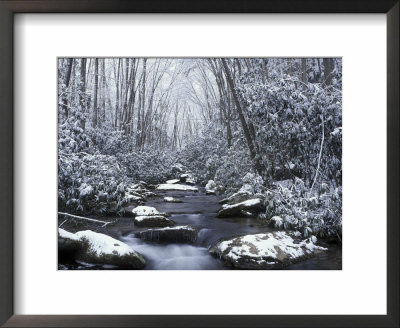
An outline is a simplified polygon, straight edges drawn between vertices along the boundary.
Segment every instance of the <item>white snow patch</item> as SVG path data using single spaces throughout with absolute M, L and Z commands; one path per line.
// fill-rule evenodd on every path
M 75 234 L 82 240 L 86 240 L 88 243 L 90 248 L 89 251 L 93 252 L 100 257 L 103 254 L 110 254 L 123 256 L 124 255 L 135 253 L 131 247 L 124 243 L 118 240 L 104 234 L 94 232 L 90 230 L 80 231 Z
M 145 215 L 147 216 L 137 216 L 136 215 L 135 220 L 139 222 L 147 220 L 155 219 L 166 220 L 170 220 L 165 217 L 163 216 L 158 215 L 160 216 L 154 215 L 155 216 L 149 215 Z
M 205 187 L 205 189 L 211 191 L 215 189 L 216 187 L 216 185 L 214 181 L 213 180 L 209 180 Z
M 132 213 L 137 216 L 148 216 L 160 214 L 154 207 L 144 206 L 138 206 L 132 210 Z
M 167 179 L 166 184 L 175 184 L 181 181 L 178 179 L 171 179 L 173 180 L 168 180 Z
M 59 228 L 58 231 L 60 237 L 67 239 L 75 240 L 79 240 L 79 237 L 78 237 L 74 234 L 67 231 L 61 228 Z
M 234 242 L 241 245 L 232 247 L 226 257 L 236 260 L 244 255 L 255 259 L 266 258 L 278 259 L 278 253 L 277 249 L 280 249 L 284 253 L 288 255 L 292 260 L 312 253 L 317 249 L 322 250 L 326 250 L 328 249 L 318 246 L 317 246 L 307 240 L 304 240 L 295 244 L 293 238 L 285 232 L 278 231 L 273 233 L 249 235 L 222 242 L 217 246 L 218 250 L 222 253 Z M 250 245 L 257 249 L 256 253 L 250 251 Z
M 178 184 L 161 184 L 155 189 L 160 190 L 167 190 L 184 191 L 198 191 L 198 188 L 190 186 Z
M 194 231 L 195 229 L 193 227 L 189 226 L 176 226 L 174 227 L 169 227 L 154 229 L 157 230 L 187 230 Z
M 92 193 L 93 191 L 93 187 L 89 185 L 85 184 L 82 184 L 80 187 L 80 196 L 81 198 Z
M 241 206 L 246 207 L 250 207 L 258 204 L 262 201 L 260 199 L 256 198 L 257 199 L 252 199 L 244 201 L 243 202 L 231 205 L 225 204 L 221 206 L 224 208 L 224 209 L 237 207 Z

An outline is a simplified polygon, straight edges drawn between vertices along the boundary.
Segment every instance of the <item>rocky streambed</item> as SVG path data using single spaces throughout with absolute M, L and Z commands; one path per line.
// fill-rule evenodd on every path
M 269 227 L 265 221 L 257 219 L 257 212 L 264 210 L 260 195 L 254 195 L 244 192 L 238 193 L 226 199 L 218 195 L 209 183 L 205 188 L 197 186 L 190 175 L 185 175 L 147 190 L 145 185 L 133 187 L 136 198 L 139 190 L 148 195 L 139 203 L 125 210 L 126 216 L 106 219 L 113 223 L 97 229 L 97 234 L 79 231 L 79 227 L 64 226 L 76 233 L 72 234 L 65 230 L 59 233 L 59 247 L 60 269 L 204 269 L 208 270 L 221 269 L 310 269 L 318 270 L 341 269 L 341 247 L 337 245 L 329 245 L 311 238 L 305 239 L 292 232 L 278 231 Z M 73 253 L 74 260 L 70 260 Z

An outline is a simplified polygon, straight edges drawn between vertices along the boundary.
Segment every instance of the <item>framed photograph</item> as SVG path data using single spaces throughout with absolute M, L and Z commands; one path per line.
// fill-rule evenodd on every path
M 235 326 L 295 327 L 300 326 L 398 326 L 399 110 L 398 83 L 399 1 L 299 2 L 294 0 L 275 3 L 240 2 L 214 3 L 92 1 L 83 3 L 66 1 L 1 1 L 1 99 L 2 117 L 1 200 L 3 209 L 1 221 L 1 323 L 5 326 Z

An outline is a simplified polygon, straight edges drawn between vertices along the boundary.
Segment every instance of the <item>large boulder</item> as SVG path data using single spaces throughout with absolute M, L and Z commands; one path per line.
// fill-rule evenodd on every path
M 265 206 L 263 200 L 259 198 L 255 198 L 253 199 L 249 199 L 233 205 L 225 204 L 222 207 L 217 213 L 217 217 L 221 218 L 228 217 L 254 217 L 259 213 L 265 211 Z
M 197 192 L 198 190 L 198 188 L 191 186 L 179 184 L 160 184 L 156 189 L 160 191 L 192 191 Z
M 147 216 L 160 215 L 160 211 L 159 213 L 158 210 L 153 207 L 145 206 L 138 206 L 133 209 L 132 212 L 134 216 Z
M 85 246 L 83 241 L 81 241 L 79 237 L 74 234 L 67 231 L 59 227 L 58 232 L 58 253 L 59 259 L 70 259 L 76 257 L 78 253 L 82 251 L 84 247 Z
M 193 243 L 197 238 L 197 230 L 190 226 L 178 226 L 174 227 L 170 227 L 159 229 L 151 229 L 137 233 L 138 237 L 144 240 L 151 241 L 163 242 L 178 243 Z
M 213 180 L 209 180 L 205 187 L 206 191 L 206 195 L 215 195 L 216 193 L 216 187 L 217 187 L 215 182 Z
M 79 254 L 77 259 L 86 262 L 91 263 L 112 265 L 127 269 L 141 269 L 145 267 L 146 263 L 144 257 L 140 254 L 136 252 L 128 245 L 109 236 L 99 233 L 94 232 L 90 230 L 80 231 L 75 234 L 84 244 L 84 248 Z
M 259 198 L 262 199 L 264 195 L 258 194 L 253 195 L 251 192 L 247 191 L 240 191 L 238 192 L 233 194 L 229 197 L 226 198 L 219 201 L 220 204 L 225 205 L 223 204 L 231 205 L 235 204 L 251 199 Z
M 315 237 L 304 240 L 299 239 L 295 234 L 291 232 L 277 231 L 277 232 L 249 235 L 234 238 L 229 240 L 221 241 L 211 248 L 210 253 L 215 256 L 219 257 L 227 266 L 239 269 L 260 269 L 281 268 L 290 264 L 301 261 L 326 251 L 328 249 L 315 245 L 316 239 Z
M 149 215 L 145 216 L 135 216 L 133 220 L 135 225 L 141 227 L 162 227 L 173 226 L 175 223 L 171 220 L 161 215 Z
M 191 178 L 191 175 L 187 173 L 183 173 L 185 174 L 181 174 L 179 178 L 180 178 L 180 182 L 181 182 L 185 183 L 187 179 Z

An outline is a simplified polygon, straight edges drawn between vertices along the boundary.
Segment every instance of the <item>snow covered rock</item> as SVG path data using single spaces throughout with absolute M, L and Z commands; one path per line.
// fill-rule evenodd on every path
M 80 231 L 75 234 L 85 245 L 84 249 L 78 254 L 78 259 L 85 262 L 103 264 L 114 265 L 121 268 L 132 269 L 141 269 L 145 267 L 146 262 L 142 255 L 134 251 L 131 247 L 124 243 L 109 236 L 99 233 L 94 232 L 90 230 Z
M 173 226 L 175 223 L 171 220 L 161 215 L 149 215 L 145 216 L 136 216 L 133 220 L 135 225 L 141 227 L 162 227 Z
M 258 269 L 281 268 L 292 263 L 298 262 L 326 251 L 328 249 L 315 245 L 311 239 L 303 240 L 296 238 L 294 234 L 289 232 L 278 231 L 272 233 L 247 235 L 229 240 L 218 242 L 210 251 L 211 254 L 218 257 L 225 262 L 225 265 L 240 269 Z
M 167 179 L 166 184 L 175 184 L 180 182 L 180 180 L 178 179 L 174 179 L 170 180 L 168 180 Z
M 178 163 L 176 163 L 172 168 L 172 172 L 175 173 L 182 173 L 184 170 L 184 168 L 182 164 Z
M 206 191 L 206 195 L 215 195 L 216 193 L 216 187 L 217 187 L 214 181 L 213 180 L 209 180 L 205 187 Z
M 205 187 L 206 190 L 214 190 L 216 189 L 216 185 L 214 181 L 213 180 L 209 180 Z
M 165 242 L 174 243 L 190 243 L 194 242 L 197 238 L 197 230 L 190 226 L 178 226 L 174 227 L 170 227 L 159 229 L 151 229 L 144 231 L 138 233 L 138 235 L 141 239 L 149 241 Z
M 187 178 L 185 183 L 193 186 L 197 183 L 196 182 L 193 178 Z
M 137 206 L 139 207 L 135 207 L 132 211 L 133 215 L 138 216 L 150 216 L 157 215 L 161 214 L 153 207 L 145 206 Z
M 226 204 L 231 205 L 245 201 L 250 199 L 257 198 L 262 198 L 264 197 L 260 194 L 253 195 L 251 192 L 246 191 L 243 191 L 232 194 L 230 197 L 220 200 L 219 203 L 222 204 Z
M 178 184 L 161 184 L 155 189 L 162 191 L 192 191 L 197 192 L 198 190 L 198 188 L 190 186 Z
M 264 212 L 265 208 L 263 200 L 259 198 L 251 199 L 232 205 L 224 204 L 217 214 L 217 217 L 221 218 L 228 217 L 252 217 L 257 215 L 257 213 Z
M 177 203 L 182 203 L 182 200 L 172 197 L 164 197 L 163 200 L 164 202 Z
M 187 173 L 183 174 L 181 174 L 180 177 L 180 182 L 184 182 L 182 183 L 186 182 L 187 179 L 192 177 L 191 176 L 191 175 Z
M 59 258 L 73 258 L 78 252 L 82 250 L 84 246 L 83 243 L 78 236 L 63 229 L 59 228 L 58 231 L 58 250 Z

